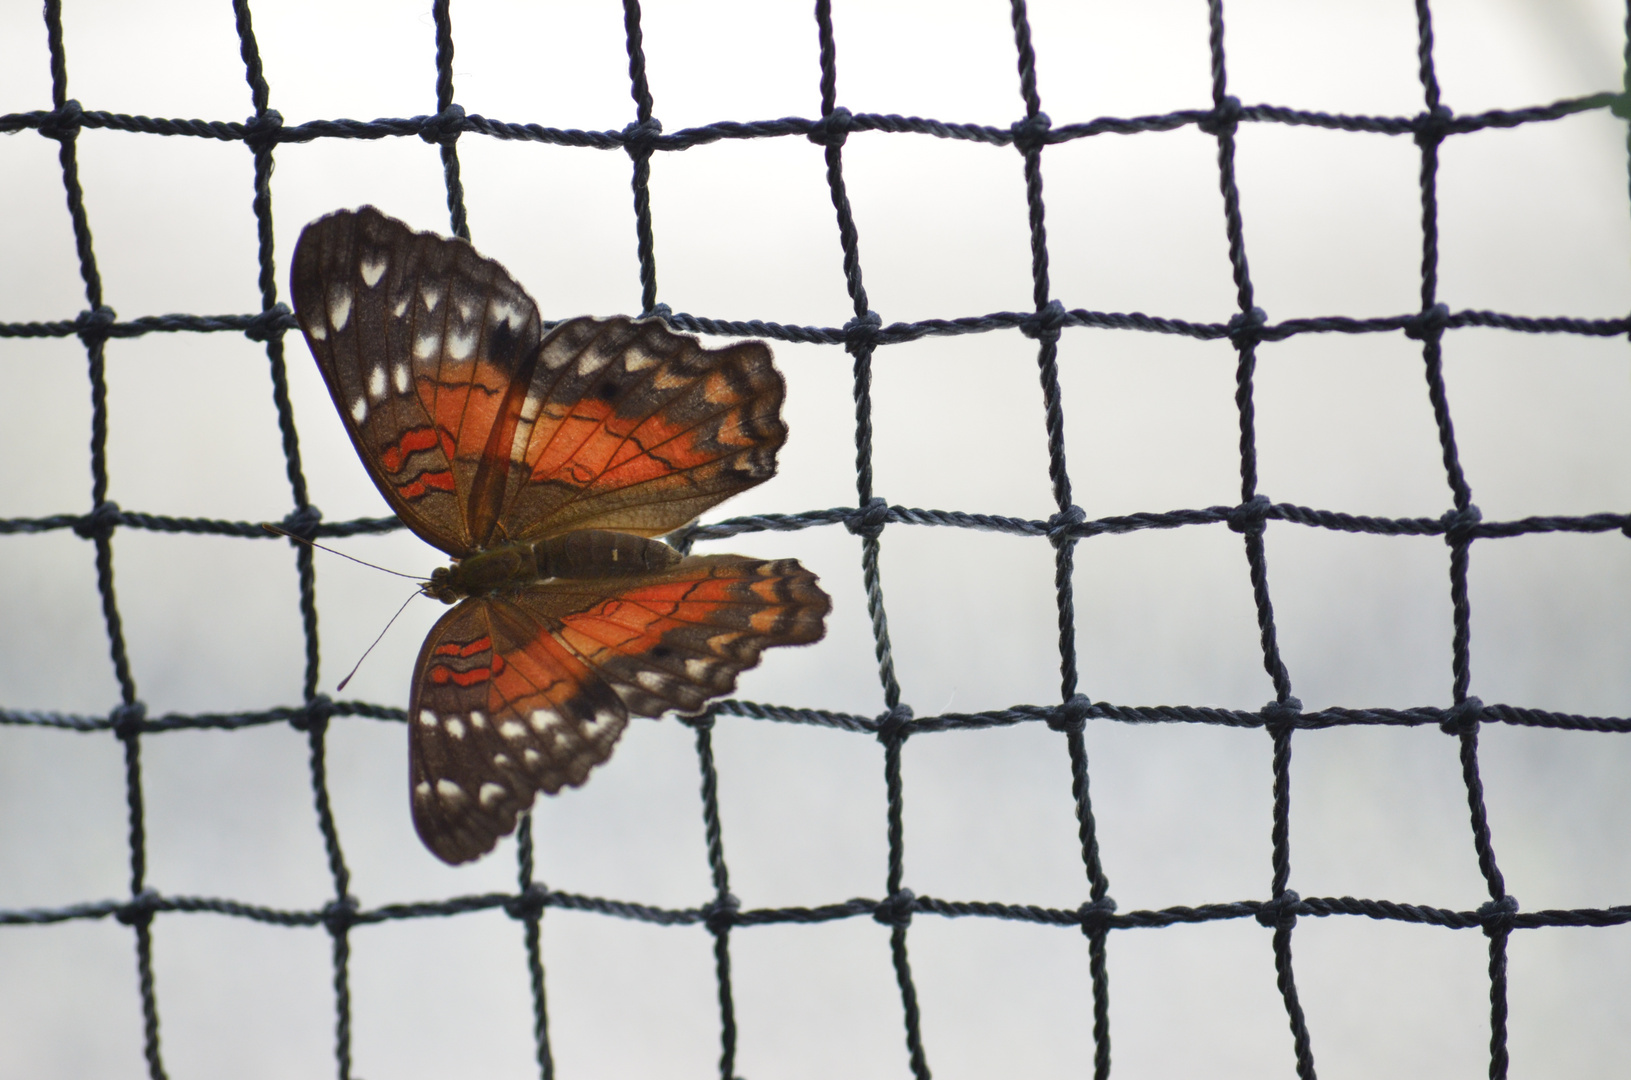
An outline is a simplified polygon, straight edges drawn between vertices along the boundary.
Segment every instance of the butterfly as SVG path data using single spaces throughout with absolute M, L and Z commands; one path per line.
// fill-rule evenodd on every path
M 296 316 L 359 456 L 385 499 L 414 534 L 452 557 L 421 589 L 453 607 L 429 631 L 414 669 L 409 704 L 411 805 L 416 831 L 433 854 L 454 865 L 486 854 L 542 792 L 580 785 L 611 753 L 630 716 L 698 712 L 771 647 L 819 641 L 831 601 L 799 562 L 720 555 L 684 557 L 660 539 L 724 499 L 772 477 L 787 430 L 780 417 L 785 385 L 764 342 L 748 341 L 713 350 L 653 319 L 575 317 L 545 333 L 536 304 L 504 268 L 463 241 L 422 232 L 367 206 L 326 215 L 305 227 L 295 249 L 291 281 Z

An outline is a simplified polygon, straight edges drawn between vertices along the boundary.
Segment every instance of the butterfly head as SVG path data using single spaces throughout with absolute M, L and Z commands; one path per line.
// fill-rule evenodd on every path
M 446 604 L 453 604 L 467 594 L 459 588 L 453 578 L 451 567 L 438 567 L 432 573 L 430 579 L 421 585 L 421 593 Z

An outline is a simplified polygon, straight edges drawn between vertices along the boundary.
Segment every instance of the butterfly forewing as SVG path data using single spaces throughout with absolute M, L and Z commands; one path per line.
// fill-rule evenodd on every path
M 523 395 L 509 392 L 529 380 L 542 330 L 535 304 L 498 264 L 477 254 L 466 242 L 415 231 L 369 207 L 322 217 L 304 230 L 294 256 L 292 283 L 297 316 L 353 441 L 385 498 L 415 533 L 443 550 L 460 557 L 486 544 L 494 528 L 508 465 L 507 457 L 492 458 L 488 447 L 514 425 Z
M 763 342 L 745 342 L 715 350 L 702 348 L 694 338 L 669 331 L 659 320 L 578 318 L 560 325 L 544 340 L 512 448 L 514 462 L 501 520 L 510 538 L 529 538 L 576 529 L 619 529 L 653 537 L 674 530 L 722 500 L 775 474 L 775 456 L 787 434 L 779 415 L 785 387 Z
M 811 574 L 794 560 L 763 561 L 733 556 L 689 557 L 667 571 L 639 577 L 597 581 L 551 580 L 503 597 L 465 600 L 439 622 L 425 642 L 416 670 L 410 712 L 414 820 L 425 844 L 446 861 L 458 863 L 480 856 L 508 832 L 536 793 L 582 783 L 592 767 L 607 758 L 629 715 L 656 716 L 671 709 L 695 713 L 711 698 L 732 691 L 739 673 L 756 664 L 764 647 L 808 643 L 821 638 L 830 602 Z

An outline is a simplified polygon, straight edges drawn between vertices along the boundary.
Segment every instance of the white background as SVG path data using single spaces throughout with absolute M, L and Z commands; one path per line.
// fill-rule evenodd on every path
M 1624 316 L 1631 283 L 1624 123 L 1605 112 L 1452 138 L 1442 147 L 1440 299 L 1452 308 L 1600 318 Z M 1406 314 L 1419 308 L 1419 152 L 1409 138 L 1243 123 L 1236 158 L 1252 279 L 1269 318 Z M 657 154 L 651 180 L 660 301 L 701 316 L 835 326 L 850 317 L 821 149 L 795 136 Z M 1234 311 L 1213 139 L 1195 129 L 1081 139 L 1043 153 L 1053 294 L 1068 307 L 1224 322 Z M 1625 341 L 1457 329 L 1445 337 L 1445 376 L 1463 464 L 1486 521 L 1631 506 Z M 1262 731 L 1091 723 L 1086 733 L 1104 864 L 1120 911 L 1269 897 L 1270 741 Z M 1437 516 L 1450 507 L 1417 344 L 1397 334 L 1301 336 L 1261 347 L 1256 386 L 1261 490 L 1277 501 L 1382 516 Z M 1221 525 L 1093 539 L 1077 547 L 1076 595 L 1081 689 L 1097 701 L 1257 708 L 1268 700 L 1241 540 Z M 110 497 L 127 510 L 238 520 L 280 519 L 291 507 L 263 346 L 231 334 L 156 334 L 108 343 Z M 118 596 L 139 694 L 152 716 L 298 704 L 303 660 L 293 557 L 285 544 L 120 530 L 113 539 Z M 1031 308 L 1022 160 L 1013 149 L 907 135 L 853 134 L 843 152 L 871 305 L 887 322 Z M 1235 503 L 1239 490 L 1233 349 L 1225 342 L 1074 328 L 1059 347 L 1074 498 L 1090 517 Z M 1292 889 L 1467 909 L 1483 902 L 1454 740 L 1431 728 L 1298 732 L 1293 770 Z M 1295 692 L 1308 708 L 1450 704 L 1449 549 L 1439 538 L 1372 538 L 1271 523 L 1266 539 L 1272 601 Z M 1044 540 L 897 525 L 883 537 L 883 582 L 903 694 L 920 716 L 1059 700 L 1051 550 Z M 311 806 L 305 736 L 277 726 L 143 739 L 149 885 L 161 892 L 314 910 L 333 892 Z M 258 311 L 250 153 L 243 144 L 83 130 L 79 169 L 107 302 L 121 316 Z M 875 358 L 876 491 L 893 504 L 1044 518 L 1051 510 L 1034 343 L 1014 331 L 883 347 Z M 922 895 L 1074 907 L 1086 898 L 1062 736 L 1033 726 L 914 739 L 905 746 L 907 885 Z M 714 732 L 731 888 L 746 907 L 822 904 L 886 891 L 882 749 L 866 736 L 725 717 Z M 1322 1077 L 1481 1077 L 1488 1067 L 1487 951 L 1483 934 L 1334 916 L 1297 924 L 1296 973 Z M 359 927 L 351 936 L 354 1070 L 360 1077 L 536 1076 L 520 924 L 495 913 Z M 1473 691 L 1485 701 L 1602 715 L 1631 715 L 1631 547 L 1611 533 L 1479 541 L 1471 557 Z M 328 935 L 209 915 L 160 915 L 153 925 L 163 1051 L 172 1078 L 331 1076 L 333 1009 Z M 929 1062 L 937 1077 L 1084 1076 L 1092 1056 L 1086 940 L 1074 930 L 922 915 L 909 934 Z M 718 1020 L 709 934 L 551 910 L 543 920 L 552 1043 L 561 1078 L 717 1075 Z M 1266 929 L 1241 920 L 1111 934 L 1108 953 L 1116 1076 L 1292 1076 L 1293 1056 Z M 636 311 L 640 297 L 627 155 L 467 136 L 458 142 L 474 243 L 513 271 L 549 318 Z M 742 1077 L 907 1076 L 887 930 L 863 917 L 819 926 L 746 928 L 731 935 Z M 1481 759 L 1497 859 L 1525 910 L 1631 902 L 1631 740 L 1492 726 Z M 538 807 L 538 877 L 557 889 L 679 907 L 710 899 L 692 732 L 673 720 L 636 724 L 591 784 Z M 113 735 L 0 727 L 0 910 L 128 896 L 122 750 Z M 144 1076 L 131 930 L 110 920 L 0 929 L 0 1077 Z M 1244 102 L 1393 117 L 1421 111 L 1413 6 L 1403 0 L 1228 0 L 1228 89 Z M 618 130 L 634 118 L 619 4 L 455 3 L 456 98 L 470 113 L 558 127 Z M 839 102 L 851 110 L 1005 125 L 1023 116 L 1006 4 L 835 2 Z M 642 25 L 656 114 L 665 127 L 819 114 L 817 36 L 810 4 L 649 2 Z M 434 29 L 424 3 L 278 2 L 253 7 L 272 103 L 289 122 L 434 113 Z M 1138 4 L 1034 2 L 1031 11 L 1043 106 L 1056 125 L 1210 105 L 1207 13 L 1199 0 Z M 228 3 L 64 3 L 70 94 L 91 110 L 239 121 L 252 111 Z M 1625 10 L 1610 0 L 1440 0 L 1432 5 L 1444 102 L 1459 113 L 1529 106 L 1619 86 Z M 0 706 L 104 716 L 117 702 L 89 544 L 63 530 L 0 539 Z M 1607 1076 L 1631 1069 L 1631 928 L 1519 931 L 1510 942 L 1513 1076 Z M 329 729 L 329 784 L 355 894 L 365 907 L 513 888 L 514 842 L 469 869 L 444 868 L 411 833 L 401 726 L 347 717 Z M 0 341 L 0 517 L 89 510 L 89 382 L 76 339 Z M 882 709 L 854 536 L 837 527 L 743 537 L 706 549 L 802 558 L 836 602 L 821 645 L 773 652 L 738 688 L 748 700 L 876 714 Z M 412 138 L 280 145 L 273 184 L 280 299 L 297 230 L 320 213 L 369 201 L 423 229 L 449 227 L 437 149 Z M 27 130 L 0 140 L 0 321 L 70 319 L 85 307 L 54 142 Z M 792 432 L 778 476 L 710 517 L 854 504 L 851 360 L 840 348 L 776 344 Z M 306 478 L 327 520 L 384 514 L 297 335 L 287 357 Z M 400 580 L 319 555 L 323 691 L 350 667 L 408 591 Z M 0 114 L 51 107 L 47 50 L 37 3 L 2 0 Z M 413 656 L 438 606 L 417 601 L 369 658 L 344 697 L 403 705 Z M 342 542 L 355 555 L 423 574 L 438 554 L 405 532 Z

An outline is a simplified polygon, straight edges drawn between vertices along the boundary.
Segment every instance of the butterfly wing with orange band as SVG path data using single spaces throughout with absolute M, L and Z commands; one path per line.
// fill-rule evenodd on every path
M 657 716 L 669 710 L 697 713 L 709 699 L 732 691 L 740 672 L 755 665 L 763 648 L 819 640 L 831 603 L 810 572 L 793 560 L 763 561 L 736 556 L 689 557 L 667 571 L 636 577 L 599 581 L 551 580 L 510 595 L 463 600 L 431 630 L 418 659 L 410 704 L 412 805 L 416 829 L 429 848 L 448 863 L 465 862 L 489 851 L 541 791 L 582 784 L 592 767 L 608 758 L 630 715 Z
M 785 386 L 762 341 L 705 350 L 693 337 L 671 332 L 658 320 L 577 318 L 560 324 L 544 339 L 536 304 L 499 264 L 478 254 L 464 241 L 418 232 L 370 207 L 328 215 L 306 227 L 296 248 L 292 281 L 297 316 L 359 455 L 393 510 L 422 538 L 458 558 L 503 541 L 548 537 L 577 529 L 604 528 L 657 536 L 682 526 L 716 503 L 772 476 L 786 430 L 779 416 Z

